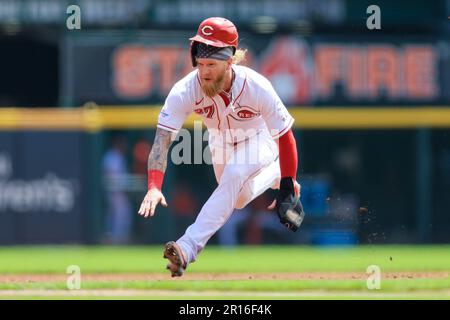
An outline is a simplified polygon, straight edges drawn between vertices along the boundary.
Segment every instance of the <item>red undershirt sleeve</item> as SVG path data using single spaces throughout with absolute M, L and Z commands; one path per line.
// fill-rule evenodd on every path
M 287 177 L 291 177 L 296 180 L 298 161 L 296 142 L 292 131 L 291 129 L 279 138 L 279 160 L 280 164 L 281 178 Z

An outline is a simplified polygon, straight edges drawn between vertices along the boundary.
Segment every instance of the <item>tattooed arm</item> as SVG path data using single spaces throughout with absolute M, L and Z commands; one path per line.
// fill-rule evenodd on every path
M 167 154 L 172 141 L 172 133 L 163 129 L 157 128 L 154 143 L 148 158 L 148 173 L 149 177 L 148 186 L 148 191 L 142 203 L 138 213 L 146 218 L 154 215 L 156 207 L 160 202 L 165 207 L 167 207 L 167 203 L 164 196 L 161 191 L 162 181 L 167 165 Z
M 168 150 L 171 144 L 171 140 L 172 132 L 158 128 L 157 127 L 154 143 L 148 158 L 148 170 L 158 170 L 164 173 L 166 169 L 167 165 L 167 158 Z

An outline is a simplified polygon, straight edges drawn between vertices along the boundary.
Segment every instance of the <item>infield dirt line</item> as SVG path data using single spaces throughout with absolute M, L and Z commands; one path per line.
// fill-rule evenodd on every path
M 0 297 L 40 296 L 41 297 L 83 297 L 87 296 L 94 297 L 150 297 L 154 298 L 189 297 L 193 297 L 209 299 L 216 297 L 252 297 L 269 298 L 285 297 L 289 298 L 324 297 L 350 296 L 370 298 L 380 298 L 413 297 L 435 296 L 439 295 L 443 298 L 450 298 L 450 290 L 428 291 L 420 291 L 406 292 L 390 293 L 359 291 L 332 291 L 310 290 L 298 292 L 281 292 L 227 291 L 195 291 L 185 290 L 181 291 L 167 290 L 133 290 L 123 289 L 113 290 L 109 289 L 93 290 L 44 290 L 29 289 L 25 290 L 0 290 Z
M 180 278 L 171 278 L 169 274 L 165 273 L 107 273 L 103 274 L 99 273 L 95 274 L 91 273 L 81 273 L 81 276 L 84 281 L 152 281 L 171 280 L 175 281 L 192 280 L 213 280 L 217 281 L 244 280 L 362 280 L 367 279 L 368 275 L 364 272 L 290 272 L 286 273 L 282 272 L 262 273 L 187 273 Z M 0 274 L 0 282 L 10 283 L 15 282 L 56 282 L 67 281 L 68 274 L 63 273 L 59 274 Z M 400 272 L 383 272 L 381 275 L 383 279 L 444 279 L 450 277 L 450 271 L 411 272 L 404 271 Z

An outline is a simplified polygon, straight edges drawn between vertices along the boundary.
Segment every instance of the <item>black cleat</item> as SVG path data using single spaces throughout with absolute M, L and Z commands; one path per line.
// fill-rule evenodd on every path
M 165 244 L 164 249 L 163 257 L 169 260 L 169 262 L 166 267 L 166 269 L 171 270 L 171 277 L 181 277 L 186 269 L 186 260 L 182 251 L 182 250 L 176 242 L 171 241 Z

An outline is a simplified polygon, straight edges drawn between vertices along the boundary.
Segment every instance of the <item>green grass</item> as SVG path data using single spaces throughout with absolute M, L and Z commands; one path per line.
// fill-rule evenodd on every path
M 450 246 L 379 246 L 333 247 L 326 248 L 299 246 L 240 247 L 229 249 L 208 246 L 194 264 L 190 265 L 187 272 L 192 273 L 249 273 L 268 272 L 272 273 L 295 272 L 356 272 L 364 274 L 369 265 L 378 265 L 382 272 L 422 272 L 441 271 L 450 272 Z M 349 299 L 361 298 L 386 299 L 450 299 L 450 277 L 434 279 L 412 278 L 382 279 L 382 290 L 367 290 L 365 279 L 340 280 L 315 279 L 301 280 L 187 280 L 183 278 L 173 281 L 168 275 L 167 280 L 136 280 L 82 281 L 82 290 L 141 290 L 142 294 L 130 298 L 143 299 L 159 299 L 153 292 L 162 291 L 174 292 L 170 299 L 208 299 L 208 291 L 215 292 L 214 299 L 294 299 L 298 298 Z M 78 265 L 81 269 L 82 274 L 105 273 L 134 273 L 151 274 L 165 272 L 165 261 L 162 257 L 162 247 L 131 247 L 29 246 L 16 246 L 12 247 L 0 247 L 0 274 L 57 274 L 65 277 L 67 266 Z M 67 290 L 65 281 L 17 281 L 15 282 L 0 282 L 0 290 Z M 34 298 L 38 297 L 46 299 L 52 298 L 31 294 L 13 297 L 19 299 Z M 82 297 L 60 296 L 55 297 L 66 299 L 88 298 L 89 295 Z M 95 299 L 104 298 L 116 299 L 114 295 L 103 297 L 91 296 Z M 0 292 L 0 299 L 11 298 Z
M 355 290 L 369 291 L 366 286 L 366 280 L 299 280 L 295 281 L 291 280 L 194 280 L 175 281 L 171 280 L 127 281 L 82 281 L 82 289 L 127 289 L 150 290 L 166 290 L 187 291 L 203 291 L 207 290 L 228 292 L 233 291 L 276 292 L 290 292 L 304 290 L 350 291 Z M 450 278 L 444 279 L 414 279 L 382 280 L 382 292 L 394 292 L 438 290 L 448 290 L 450 287 Z M 42 282 L 26 282 L 0 283 L 0 290 L 30 290 L 34 289 L 53 290 L 66 290 L 66 281 L 62 281 L 48 282 L 44 281 Z
M 175 295 L 170 296 L 170 300 L 228 300 L 296 300 L 300 299 L 305 300 L 315 300 L 319 299 L 324 300 L 406 300 L 447 300 L 450 298 L 440 295 L 420 294 L 416 295 L 406 294 L 398 294 L 394 295 L 382 294 L 373 294 L 369 293 L 365 294 L 358 293 L 350 294 L 345 292 L 340 294 L 331 294 L 327 295 L 310 293 L 303 295 L 292 296 L 294 295 L 262 296 L 234 295 L 220 296 L 215 296 L 212 298 L 206 295 L 191 296 Z M 12 296 L 0 296 L 0 300 L 165 300 L 168 298 L 151 295 L 127 296 L 100 296 L 96 295 L 70 296 L 51 295 L 47 296 L 32 295 Z
M 197 261 L 189 267 L 189 272 L 208 272 L 212 273 L 233 272 L 291 272 L 314 271 L 358 271 L 365 270 L 370 265 L 378 265 L 382 271 L 450 271 L 450 246 L 446 246 L 369 246 L 325 248 L 298 246 L 287 246 L 239 247 L 231 249 L 226 249 L 215 247 L 208 247 L 202 252 Z M 68 265 L 78 265 L 84 273 L 148 273 L 163 272 L 165 264 L 162 258 L 162 247 L 88 247 L 66 246 L 54 247 L 24 247 L 17 246 L 13 247 L 0 247 L 0 273 L 64 273 Z

